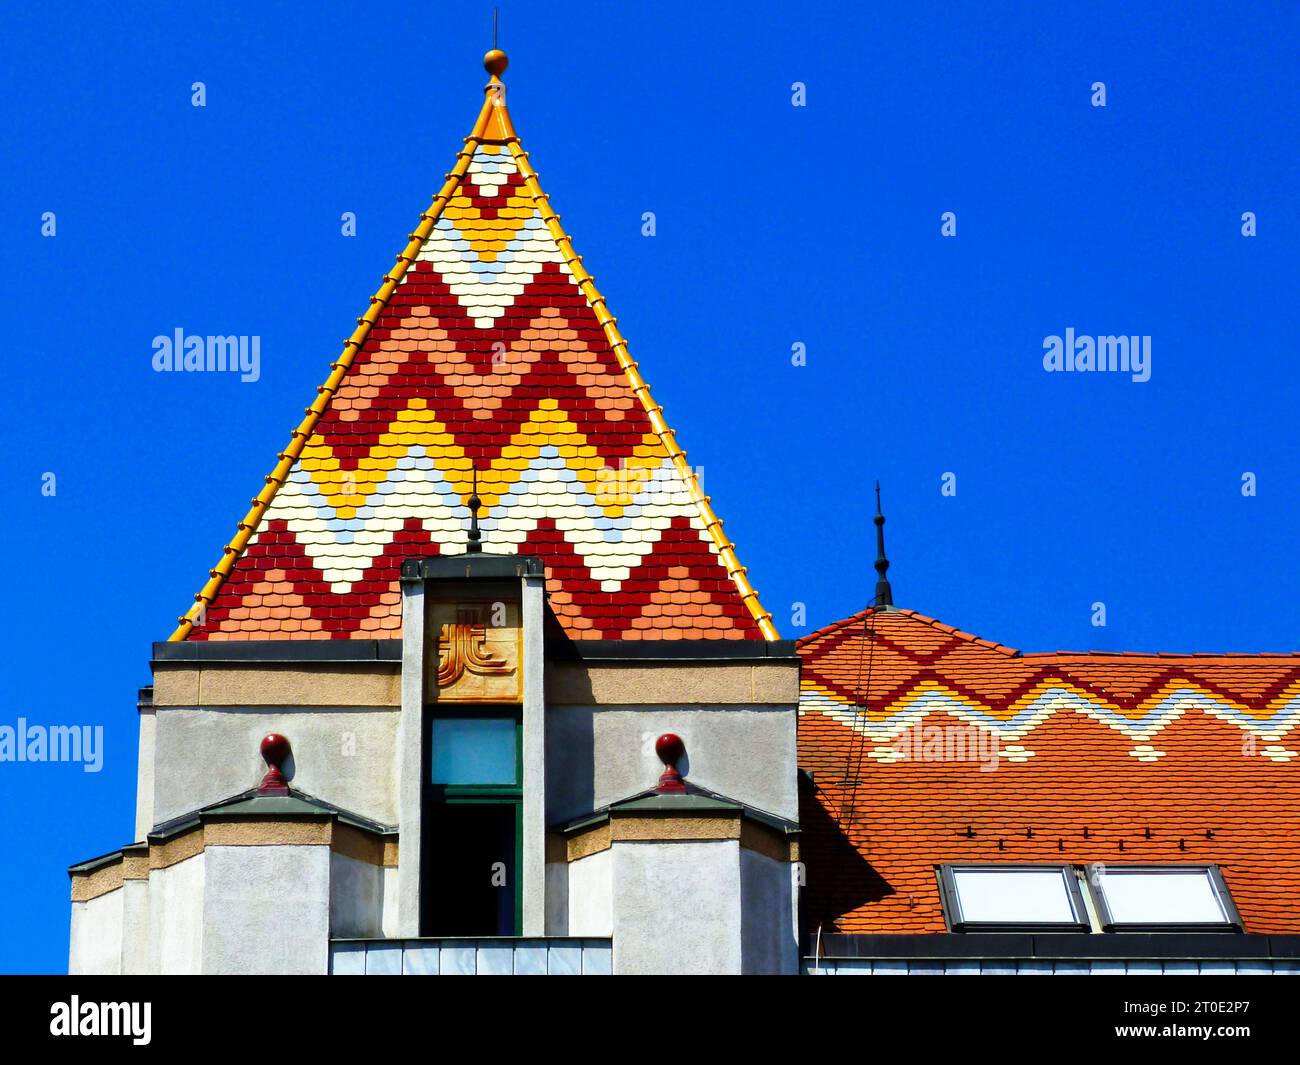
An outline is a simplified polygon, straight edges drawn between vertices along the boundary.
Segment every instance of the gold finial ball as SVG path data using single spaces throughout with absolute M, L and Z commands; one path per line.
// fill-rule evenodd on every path
M 498 77 L 505 72 L 508 66 L 508 57 L 504 52 L 498 49 L 491 49 L 484 56 L 484 66 L 487 72 L 494 77 Z

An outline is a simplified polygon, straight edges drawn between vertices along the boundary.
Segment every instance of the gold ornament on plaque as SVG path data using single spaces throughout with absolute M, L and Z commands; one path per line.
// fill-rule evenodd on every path
M 487 607 L 444 604 L 435 604 L 433 609 L 437 635 L 436 698 L 442 701 L 515 701 L 519 698 L 518 655 L 519 630 L 515 610 L 506 611 L 506 625 L 489 625 L 486 620 Z

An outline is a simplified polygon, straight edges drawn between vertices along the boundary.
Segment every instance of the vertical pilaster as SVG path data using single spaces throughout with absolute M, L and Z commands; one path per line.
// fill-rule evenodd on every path
M 524 936 L 541 936 L 545 934 L 546 899 L 545 846 L 545 731 L 543 626 L 544 614 L 544 577 L 525 575 L 522 579 L 521 620 L 523 631 L 523 702 L 522 713 L 523 735 L 523 910 L 522 931 Z
M 132 867 L 121 888 L 123 901 L 122 928 L 121 974 L 147 974 L 154 971 L 155 957 L 151 947 L 151 932 L 150 905 L 151 887 L 147 872 L 149 860 L 147 846 L 127 849 L 135 853 L 129 858 L 125 849 L 123 863 Z
M 403 623 L 403 649 L 400 716 L 396 762 L 399 785 L 399 842 L 397 935 L 404 937 L 419 936 L 423 742 L 425 644 L 425 584 L 422 579 L 402 581 Z
M 137 785 L 134 841 L 144 841 L 154 825 L 154 765 L 155 759 L 156 713 L 152 704 L 152 689 L 145 689 L 139 702 Z

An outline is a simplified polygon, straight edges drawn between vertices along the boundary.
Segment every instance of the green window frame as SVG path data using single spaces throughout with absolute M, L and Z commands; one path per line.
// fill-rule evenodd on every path
M 523 846 L 523 736 L 522 708 L 518 706 L 499 706 L 483 707 L 470 704 L 446 704 L 427 707 L 424 716 L 422 830 L 422 846 L 421 875 L 424 880 L 431 855 L 438 842 L 429 830 L 436 822 L 437 808 L 463 805 L 510 805 L 514 810 L 513 928 L 510 935 L 522 936 L 523 894 L 522 890 Z M 433 722 L 437 719 L 509 719 L 515 723 L 515 784 L 434 784 L 433 779 Z M 420 922 L 422 936 L 431 916 L 422 900 Z

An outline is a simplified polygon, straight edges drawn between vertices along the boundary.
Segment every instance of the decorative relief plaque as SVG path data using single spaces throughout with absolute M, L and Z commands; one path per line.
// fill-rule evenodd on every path
M 429 647 L 426 688 L 429 697 L 440 702 L 477 702 L 516 703 L 522 701 L 522 673 L 520 667 L 522 648 L 522 632 L 517 602 L 495 601 L 434 602 L 430 604 L 428 621 Z

